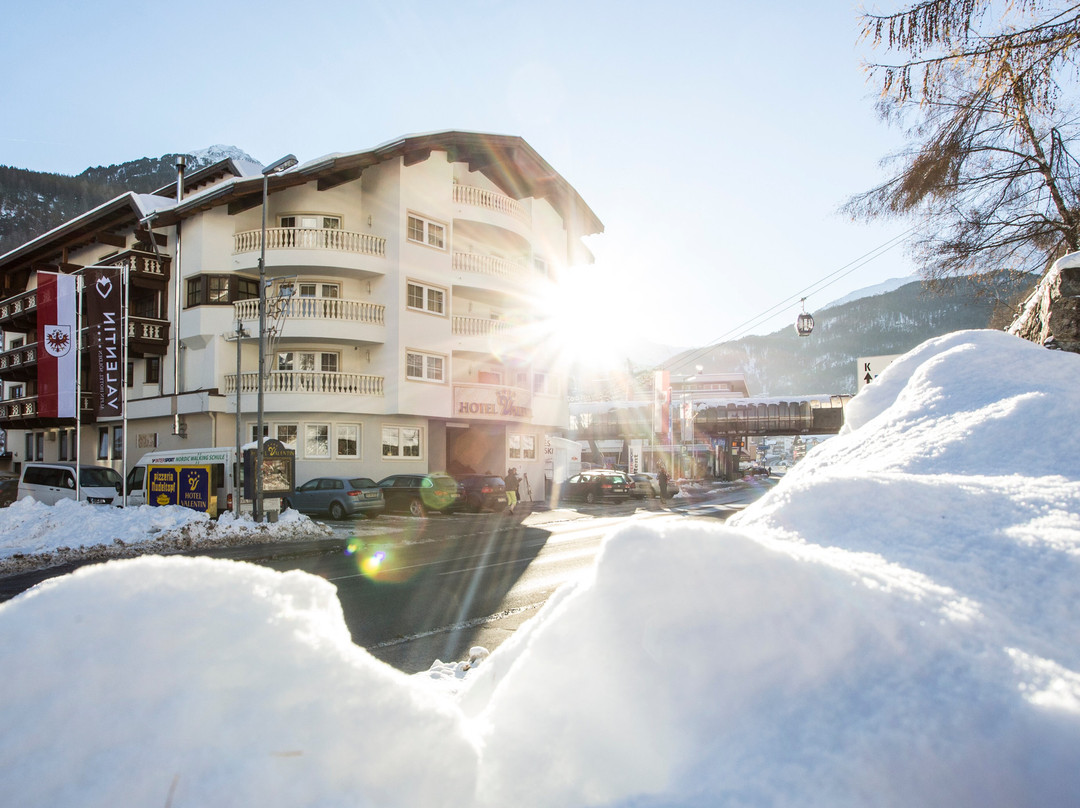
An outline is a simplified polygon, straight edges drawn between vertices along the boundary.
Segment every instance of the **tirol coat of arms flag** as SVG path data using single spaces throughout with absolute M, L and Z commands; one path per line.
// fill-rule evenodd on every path
M 77 348 L 75 344 L 77 328 L 76 317 L 76 276 L 38 271 L 37 301 L 38 415 L 44 418 L 75 418 L 77 413 L 76 402 Z

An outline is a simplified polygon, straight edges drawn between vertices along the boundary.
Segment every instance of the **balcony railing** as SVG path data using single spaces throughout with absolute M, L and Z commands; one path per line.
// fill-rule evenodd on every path
M 508 335 L 514 327 L 505 321 L 483 318 L 459 316 L 455 315 L 452 319 L 452 334 L 462 336 L 471 336 Z
M 475 206 L 505 214 L 514 218 L 526 225 L 531 225 L 531 218 L 527 209 L 518 201 L 505 195 L 485 189 L 463 185 L 453 185 L 453 201 L 458 204 Z
M 384 257 L 386 239 L 374 235 L 335 229 L 313 228 L 269 228 L 266 232 L 266 250 L 298 249 L 323 250 L 354 253 Z M 234 254 L 262 250 L 261 229 L 241 232 L 234 234 Z
M 168 347 L 170 323 L 164 320 L 132 316 L 128 317 L 128 349 L 134 355 L 166 355 Z M 0 354 L 0 378 L 13 379 L 32 378 L 36 375 L 38 345 L 36 341 Z M 88 329 L 83 329 L 81 350 L 84 354 L 90 351 Z
M 385 306 L 362 300 L 339 298 L 276 297 L 267 298 L 267 311 L 276 313 L 280 308 L 287 319 L 331 320 L 353 322 L 378 325 L 385 325 Z M 258 319 L 258 300 L 254 299 L 234 302 L 236 317 L 242 321 Z
M 452 266 L 454 271 L 476 273 L 511 280 L 524 280 L 527 270 L 523 264 L 494 256 L 470 253 L 454 252 L 452 260 Z
M 129 315 L 128 320 L 128 332 L 129 348 L 134 352 L 157 355 L 163 355 L 167 352 L 169 340 L 170 326 L 170 321 Z
M 314 393 L 324 395 L 343 395 L 384 396 L 384 377 L 356 373 L 311 371 L 274 371 L 269 373 L 263 388 L 265 393 Z M 258 371 L 240 374 L 240 393 L 256 393 L 258 389 Z M 225 393 L 236 394 L 236 374 L 226 375 Z
M 37 359 L 37 342 L 0 353 L 0 377 L 7 375 L 14 377 L 23 368 L 36 367 Z
M 167 255 L 160 258 L 155 254 L 136 250 L 129 250 L 98 262 L 103 265 L 128 268 L 130 280 L 137 283 L 141 281 L 149 282 L 155 286 L 165 285 L 168 281 L 170 276 L 170 259 Z
M 37 289 L 33 289 L 0 301 L 0 327 L 11 328 L 18 331 L 18 328 L 12 328 L 12 325 L 20 321 L 29 322 L 36 320 L 37 294 Z
M 40 419 L 38 407 L 39 398 L 36 394 L 16 399 L 0 401 L 0 426 L 7 425 L 17 428 L 44 425 L 55 425 L 56 419 Z M 84 393 L 80 398 L 80 421 L 96 421 L 92 396 Z

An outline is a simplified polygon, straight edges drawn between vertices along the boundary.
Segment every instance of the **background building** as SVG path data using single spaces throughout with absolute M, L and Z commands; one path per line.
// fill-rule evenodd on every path
M 127 268 L 127 420 L 98 418 L 85 395 L 81 398 L 80 458 L 121 468 L 122 452 L 129 466 L 149 449 L 234 445 L 238 418 L 243 443 L 256 438 L 259 347 L 259 261 L 264 252 L 269 320 L 265 331 L 264 432 L 297 448 L 297 481 L 336 472 L 380 478 L 394 472 L 503 472 L 511 465 L 542 482 L 544 434 L 565 430 L 568 420 L 565 374 L 537 306 L 572 266 L 593 260 L 581 238 L 603 231 L 602 224 L 570 185 L 521 138 L 457 131 L 401 138 L 367 151 L 335 154 L 264 176 L 261 166 L 230 159 L 187 175 L 180 168 L 176 184 L 149 195 L 125 194 L 0 257 L 2 332 L 0 426 L 6 429 L 12 468 L 28 460 L 74 459 L 75 420 L 41 419 L 37 410 L 36 288 L 38 271 L 77 273 L 89 265 Z

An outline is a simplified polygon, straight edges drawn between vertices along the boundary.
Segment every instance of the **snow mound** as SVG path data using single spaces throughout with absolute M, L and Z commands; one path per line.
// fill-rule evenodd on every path
M 684 519 L 626 524 L 607 537 L 590 579 L 559 590 L 531 620 L 489 656 L 474 648 L 469 664 L 436 663 L 429 672 L 406 677 L 351 645 L 331 584 L 300 573 L 282 574 L 233 562 L 175 558 L 114 561 L 47 582 L 0 606 L 6 694 L 0 705 L 0 788 L 11 805 L 291 805 L 646 806 L 1076 806 L 1080 798 L 1080 483 L 1078 358 L 992 332 L 965 332 L 931 341 L 900 359 L 850 403 L 848 431 L 814 449 L 770 494 L 721 527 Z

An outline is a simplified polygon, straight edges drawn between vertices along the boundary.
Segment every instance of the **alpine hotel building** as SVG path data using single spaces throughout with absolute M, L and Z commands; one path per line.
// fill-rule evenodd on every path
M 75 460 L 75 421 L 43 418 L 37 406 L 37 273 L 77 273 L 86 266 L 127 268 L 126 420 L 99 416 L 86 395 L 80 395 L 79 459 L 125 471 L 147 450 L 236 445 L 237 416 L 244 444 L 256 437 L 259 342 L 259 259 L 264 252 L 267 283 L 264 401 L 265 433 L 296 448 L 296 483 L 328 474 L 372 477 L 432 471 L 505 473 L 511 465 L 530 476 L 535 497 L 543 496 L 544 437 L 568 426 L 567 381 L 536 303 L 550 299 L 561 274 L 593 260 L 581 238 L 602 232 L 602 223 L 567 182 L 519 137 L 450 131 L 402 138 L 367 151 L 333 154 L 264 176 L 261 166 L 230 159 L 187 173 L 179 166 L 176 184 L 147 195 L 124 194 L 1 256 L 0 427 L 7 431 L 8 465 L 15 471 L 27 460 Z M 84 361 L 80 389 L 90 389 Z

